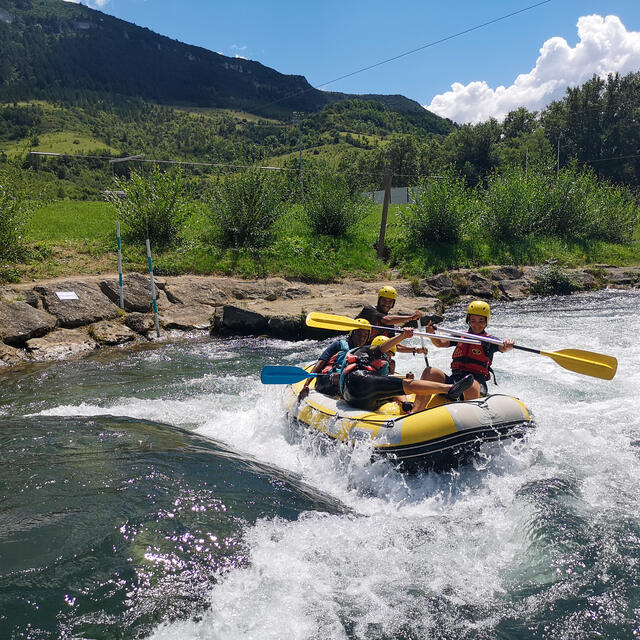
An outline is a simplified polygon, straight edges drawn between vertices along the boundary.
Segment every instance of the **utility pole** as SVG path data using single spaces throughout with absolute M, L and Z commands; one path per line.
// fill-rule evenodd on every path
M 299 140 L 299 174 L 300 188 L 301 200 L 304 200 L 303 170 L 302 159 L 302 146 L 301 123 L 304 116 L 304 112 L 293 111 L 294 124 L 296 122 L 298 126 Z
M 392 177 L 392 168 L 387 167 L 384 178 L 385 186 L 385 191 L 383 203 L 382 214 L 379 237 L 377 247 L 377 256 L 380 260 L 384 260 L 384 251 L 388 209 L 391 199 Z

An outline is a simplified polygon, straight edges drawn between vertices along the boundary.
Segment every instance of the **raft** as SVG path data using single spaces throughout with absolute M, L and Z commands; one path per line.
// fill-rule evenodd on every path
M 404 414 L 396 402 L 385 403 L 374 413 L 351 407 L 343 399 L 327 396 L 314 390 L 315 379 L 310 385 L 310 394 L 299 403 L 297 398 L 304 381 L 286 387 L 285 404 L 289 420 L 318 432 L 334 441 L 351 444 L 367 441 L 373 447 L 372 459 L 388 458 L 403 471 L 442 470 L 468 463 L 483 444 L 525 435 L 535 424 L 527 407 L 517 398 L 502 394 L 495 394 L 474 400 L 453 402 L 442 395 L 433 395 L 424 410 L 414 414 Z

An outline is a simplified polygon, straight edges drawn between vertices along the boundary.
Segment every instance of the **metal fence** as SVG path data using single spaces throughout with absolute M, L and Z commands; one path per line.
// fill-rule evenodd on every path
M 413 194 L 417 187 L 410 186 L 412 187 L 392 187 L 390 204 L 405 204 L 414 202 Z M 372 200 L 376 204 L 383 204 L 385 191 L 380 189 L 379 191 L 367 192 L 364 195 Z

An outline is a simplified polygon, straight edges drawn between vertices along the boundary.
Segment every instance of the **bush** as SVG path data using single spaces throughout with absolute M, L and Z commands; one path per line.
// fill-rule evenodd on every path
M 336 237 L 345 237 L 350 229 L 358 224 L 365 214 L 367 205 L 366 201 L 361 194 L 353 193 L 346 180 L 343 176 L 324 173 L 317 176 L 306 193 L 303 208 L 312 230 L 314 234 Z
M 259 248 L 271 243 L 273 224 L 284 212 L 285 190 L 282 178 L 277 172 L 252 168 L 241 172 L 221 177 L 212 192 L 209 204 L 211 218 L 215 229 L 217 242 L 222 248 Z
M 23 173 L 15 166 L 11 164 L 4 164 L 0 169 L 0 259 L 12 261 L 22 259 L 26 253 L 24 233 L 26 225 L 33 211 L 33 201 L 28 198 L 26 183 Z
M 454 175 L 453 171 L 447 170 L 442 178 L 428 181 L 423 179 L 413 195 L 414 201 L 401 216 L 408 246 L 416 249 L 428 247 L 435 243 L 454 244 L 461 239 L 465 223 L 474 216 L 477 205 L 477 199 L 474 191 L 467 189 L 464 179 Z
M 547 186 L 545 178 L 540 172 L 531 172 L 527 173 L 517 166 L 502 173 L 495 173 L 489 178 L 487 188 L 482 199 L 483 207 L 482 218 L 486 232 L 494 241 L 509 243 L 527 236 L 546 234 Z
M 540 267 L 531 288 L 532 293 L 542 296 L 559 295 L 567 295 L 582 288 L 558 265 L 553 261 L 548 261 Z
M 114 193 L 108 194 L 108 199 L 115 207 L 117 215 L 123 226 L 123 233 L 130 239 L 136 241 L 144 241 L 148 236 L 155 245 L 166 245 L 178 239 L 189 211 L 189 206 L 191 201 L 189 188 L 180 169 L 163 173 L 156 164 L 149 173 L 133 171 L 128 178 L 116 178 L 116 189 L 125 193 L 122 197 Z

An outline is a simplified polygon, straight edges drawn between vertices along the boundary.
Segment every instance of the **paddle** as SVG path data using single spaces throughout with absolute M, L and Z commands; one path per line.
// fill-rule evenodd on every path
M 544 351 L 515 344 L 513 348 L 548 357 L 564 368 L 585 375 L 610 380 L 615 376 L 617 369 L 617 361 L 615 357 L 579 349 L 567 349 L 551 352 Z M 457 340 L 471 336 L 478 340 L 494 344 L 502 345 L 503 341 L 499 339 L 446 328 L 438 327 L 438 330 L 451 334 L 450 339 Z M 433 337 L 437 334 L 429 334 Z
M 425 366 L 428 367 L 430 366 L 429 363 L 427 351 L 425 347 L 425 344 L 424 337 L 421 336 L 420 338 L 422 349 L 423 347 L 424 352 Z M 419 329 L 423 328 L 422 319 L 421 317 L 419 320 L 418 318 L 418 327 Z
M 337 331 L 348 331 L 361 329 L 365 328 L 362 324 L 355 320 L 348 317 L 317 312 L 312 312 L 307 315 L 306 322 L 307 326 Z M 424 332 L 413 332 L 416 336 L 434 337 L 444 339 L 450 339 L 450 336 L 446 334 L 431 334 Z M 400 333 L 404 330 L 391 326 L 369 325 L 373 328 Z M 479 339 L 475 338 L 460 337 L 457 341 L 473 344 L 480 344 Z
M 317 377 L 318 373 L 310 373 L 300 367 L 294 366 L 264 366 L 261 372 L 261 382 L 264 384 L 293 384 L 307 378 Z

